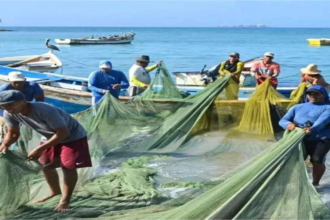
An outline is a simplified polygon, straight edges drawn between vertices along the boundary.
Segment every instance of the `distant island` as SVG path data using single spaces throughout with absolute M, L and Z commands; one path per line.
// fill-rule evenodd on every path
M 256 25 L 235 25 L 231 26 L 223 25 L 217 26 L 220 28 L 267 28 L 267 26 L 262 24 L 258 24 Z
M 13 30 L 1 29 L 0 28 L 0 32 L 9 32 Z

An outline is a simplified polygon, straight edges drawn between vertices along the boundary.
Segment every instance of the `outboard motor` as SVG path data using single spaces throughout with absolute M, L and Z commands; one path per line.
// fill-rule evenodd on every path
M 206 66 L 206 64 L 204 67 L 201 72 L 202 76 L 203 76 L 201 80 L 202 82 L 203 80 L 205 85 L 206 85 L 210 83 L 210 82 L 214 82 L 218 77 L 219 75 L 218 71 L 219 73 L 220 65 L 222 64 L 220 64 L 212 66 L 210 69 L 206 70 L 204 70 Z

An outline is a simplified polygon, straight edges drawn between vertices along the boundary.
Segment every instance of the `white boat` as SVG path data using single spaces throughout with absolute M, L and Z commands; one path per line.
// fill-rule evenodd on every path
M 219 74 L 218 73 L 219 67 L 220 66 L 216 65 L 207 70 L 195 71 L 173 72 L 174 76 L 175 82 L 178 86 L 179 87 L 205 87 L 205 82 L 212 81 L 212 75 L 214 75 L 218 76 Z M 253 64 L 262 60 L 262 57 L 255 57 L 257 58 L 250 59 L 244 62 L 244 68 L 240 77 L 240 86 L 243 87 L 255 87 L 256 83 L 255 78 L 251 76 L 250 71 L 251 68 Z
M 63 39 L 55 39 L 55 41 L 57 44 L 64 45 L 76 45 L 95 44 L 130 44 L 134 39 L 135 33 L 127 33 L 129 34 L 124 34 L 120 36 L 118 35 L 111 35 L 107 37 L 101 37 L 93 38 L 95 37 L 87 38 L 81 38 Z
M 48 72 L 53 72 L 62 67 L 62 63 L 60 59 L 53 53 L 49 52 L 44 54 L 38 55 L 19 56 L 13 57 L 8 57 L 0 58 L 0 65 L 9 67 L 17 69 L 32 71 L 43 72 L 47 71 Z

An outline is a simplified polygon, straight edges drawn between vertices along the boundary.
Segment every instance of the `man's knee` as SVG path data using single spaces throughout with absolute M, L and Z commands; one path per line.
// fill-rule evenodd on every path
M 315 163 L 320 164 L 324 164 L 325 162 L 325 156 L 321 155 L 313 155 L 310 160 L 313 164 Z

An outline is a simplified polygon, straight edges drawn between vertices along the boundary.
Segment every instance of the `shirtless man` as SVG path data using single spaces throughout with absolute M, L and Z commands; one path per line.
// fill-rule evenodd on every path
M 324 77 L 320 74 L 321 72 L 318 68 L 316 64 L 309 64 L 306 68 L 302 68 L 301 71 L 302 78 L 301 82 L 307 82 L 311 84 L 312 85 L 318 85 L 322 86 L 326 89 L 329 94 L 330 90 L 330 84 L 325 81 Z

